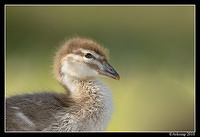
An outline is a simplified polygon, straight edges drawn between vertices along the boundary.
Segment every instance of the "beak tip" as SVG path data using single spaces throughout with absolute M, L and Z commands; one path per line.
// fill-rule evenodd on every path
M 120 80 L 120 76 L 118 76 L 117 75 L 116 80 Z

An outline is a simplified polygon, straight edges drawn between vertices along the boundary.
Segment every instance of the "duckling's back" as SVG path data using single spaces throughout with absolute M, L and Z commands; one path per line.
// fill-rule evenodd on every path
M 69 102 L 66 95 L 65 94 L 49 93 L 37 93 L 35 94 L 30 94 L 20 95 L 12 97 L 7 98 L 6 101 L 6 130 L 9 131 L 40 131 L 48 127 L 51 123 L 55 122 L 55 114 L 63 109 L 67 109 L 68 105 L 67 101 Z

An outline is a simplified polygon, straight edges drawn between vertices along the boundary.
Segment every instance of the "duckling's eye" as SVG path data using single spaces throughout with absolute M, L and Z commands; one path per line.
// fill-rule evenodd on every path
M 87 58 L 93 58 L 93 55 L 90 53 L 88 53 L 84 56 Z

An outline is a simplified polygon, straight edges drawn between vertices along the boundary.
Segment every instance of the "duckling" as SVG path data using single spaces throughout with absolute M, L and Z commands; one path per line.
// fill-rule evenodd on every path
M 65 93 L 57 93 L 53 91 L 46 91 L 33 94 L 25 94 L 13 96 L 6 98 L 6 131 L 48 131 L 55 132 L 82 131 L 103 131 L 107 129 L 107 125 L 111 117 L 113 108 L 111 92 L 103 83 L 95 77 L 100 75 L 113 78 L 118 80 L 120 79 L 119 75 L 115 70 L 108 62 L 108 57 L 107 50 L 91 39 L 87 39 L 78 37 L 73 37 L 64 43 L 57 51 L 54 60 L 54 73 L 56 78 L 66 91 Z

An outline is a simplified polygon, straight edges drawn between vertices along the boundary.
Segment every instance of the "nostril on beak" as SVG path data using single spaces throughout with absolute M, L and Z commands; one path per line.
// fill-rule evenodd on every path
M 111 68 L 109 68 L 109 71 L 113 72 L 113 69 Z

